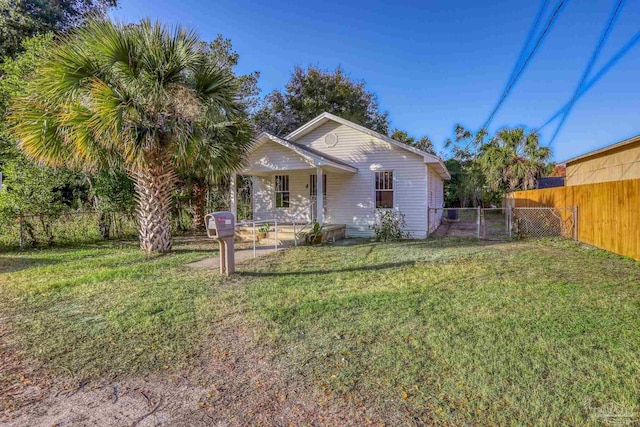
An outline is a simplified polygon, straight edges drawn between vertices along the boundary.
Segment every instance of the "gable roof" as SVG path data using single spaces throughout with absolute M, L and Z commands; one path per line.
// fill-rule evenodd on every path
M 571 163 L 577 161 L 582 160 L 589 157 L 604 153 L 608 151 L 623 147 L 640 141 L 640 134 L 635 136 L 627 139 L 586 153 L 567 160 L 560 163 Z
M 341 159 L 326 154 L 319 151 L 274 135 L 267 132 L 263 132 L 258 137 L 254 146 L 254 148 L 262 144 L 267 141 L 271 141 L 283 146 L 293 151 L 311 163 L 317 166 L 328 165 L 350 172 L 357 172 L 358 168 Z
M 425 163 L 430 164 L 438 173 L 444 179 L 450 179 L 451 177 L 443 161 L 439 157 L 426 152 L 404 143 L 395 140 L 387 136 L 352 122 L 330 113 L 324 112 L 318 116 L 292 132 L 286 136 L 286 140 L 295 140 L 307 134 L 321 125 L 329 121 L 333 121 L 352 128 L 359 131 L 386 142 L 398 148 L 406 150 L 423 157 Z

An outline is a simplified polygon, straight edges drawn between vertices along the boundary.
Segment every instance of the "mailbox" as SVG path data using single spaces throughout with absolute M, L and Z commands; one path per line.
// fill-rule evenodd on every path
M 206 216 L 206 223 L 208 235 L 211 238 L 229 237 L 235 235 L 235 220 L 234 215 L 230 212 L 215 212 Z
M 235 225 L 235 216 L 230 212 L 214 212 L 205 216 L 205 223 L 207 230 L 208 237 L 212 238 L 218 241 L 219 245 L 220 270 L 221 274 L 229 275 L 235 272 L 235 252 L 234 247 Z

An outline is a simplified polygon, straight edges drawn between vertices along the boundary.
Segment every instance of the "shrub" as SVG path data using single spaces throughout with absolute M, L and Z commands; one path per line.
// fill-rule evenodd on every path
M 403 213 L 391 210 L 379 210 L 377 214 L 377 220 L 373 227 L 376 241 L 396 241 L 410 237 L 410 234 L 403 229 L 406 227 L 405 217 Z

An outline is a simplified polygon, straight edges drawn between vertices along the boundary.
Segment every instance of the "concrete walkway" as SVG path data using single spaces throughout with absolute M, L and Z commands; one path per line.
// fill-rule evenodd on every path
M 214 257 L 208 258 L 195 262 L 187 264 L 185 266 L 198 269 L 209 269 L 219 271 L 219 256 Z M 235 251 L 235 259 L 236 265 L 253 258 L 253 248 L 249 248 L 247 249 L 239 249 Z M 256 258 L 270 253 L 275 252 L 275 246 L 256 246 Z M 286 248 L 279 246 L 277 250 L 282 250 Z

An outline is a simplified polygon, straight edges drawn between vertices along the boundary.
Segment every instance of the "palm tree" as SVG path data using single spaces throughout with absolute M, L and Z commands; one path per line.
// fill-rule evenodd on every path
M 180 182 L 190 195 L 191 211 L 193 221 L 192 226 L 192 230 L 203 230 L 205 225 L 204 221 L 206 204 L 206 198 L 208 191 L 221 187 L 221 182 L 225 180 L 230 174 L 235 173 L 242 164 L 245 152 L 240 150 L 225 150 L 213 159 L 209 156 L 197 156 L 192 165 L 188 168 L 182 168 L 179 172 Z M 230 135 L 230 142 L 251 134 L 248 122 L 245 122 L 246 129 L 238 135 Z
M 232 73 L 208 60 L 195 33 L 178 27 L 171 30 L 159 24 L 146 20 L 137 25 L 125 25 L 93 20 L 61 41 L 40 64 L 38 76 L 28 84 L 28 94 L 13 103 L 11 116 L 15 123 L 13 127 L 21 148 L 27 155 L 43 163 L 55 166 L 79 166 L 94 170 L 123 167 L 135 181 L 138 205 L 140 244 L 145 252 L 166 251 L 172 247 L 169 217 L 171 196 L 176 184 L 178 170 L 199 167 L 203 164 L 228 165 L 224 160 L 241 158 L 251 143 L 252 133 L 237 98 L 238 84 Z
M 503 190 L 511 192 L 518 189 L 525 190 L 535 188 L 537 180 L 542 174 L 551 155 L 550 147 L 540 147 L 538 134 L 534 132 L 527 133 L 523 127 L 509 129 L 509 128 L 502 129 L 486 143 L 480 146 L 478 161 L 486 177 L 491 190 Z

